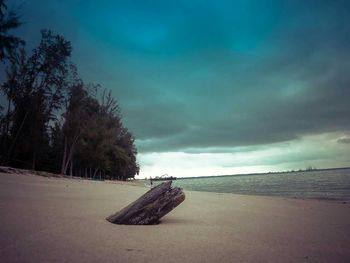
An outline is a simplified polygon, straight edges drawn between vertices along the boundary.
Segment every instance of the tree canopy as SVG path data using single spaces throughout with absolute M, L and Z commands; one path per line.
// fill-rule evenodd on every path
M 133 178 L 139 171 L 139 167 L 136 161 L 137 152 L 132 134 L 122 123 L 121 111 L 117 100 L 113 98 L 111 91 L 102 88 L 98 85 L 87 84 L 78 76 L 77 69 L 70 59 L 72 48 L 71 43 L 62 36 L 54 33 L 49 30 L 42 30 L 40 44 L 28 55 L 24 44 L 19 46 L 21 39 L 6 35 L 8 29 L 19 26 L 18 17 L 13 12 L 6 15 L 7 9 L 4 1 L 0 1 L 0 59 L 6 59 L 7 64 L 6 73 L 6 80 L 1 85 L 1 89 L 7 100 L 7 105 L 0 108 L 0 158 L 1 164 L 20 168 L 43 170 L 76 176 L 99 178 L 122 179 Z
M 7 56 L 11 55 L 11 54 L 20 44 L 24 44 L 24 41 L 17 37 L 11 34 L 10 33 L 11 30 L 16 28 L 20 26 L 21 24 L 19 17 L 13 10 L 8 10 L 8 8 L 4 0 L 0 0 L 0 61 L 2 60 Z

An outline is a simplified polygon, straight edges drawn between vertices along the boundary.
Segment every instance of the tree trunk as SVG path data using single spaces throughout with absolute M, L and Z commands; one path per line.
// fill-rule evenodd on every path
M 26 113 L 17 132 L 15 137 L 8 151 L 5 155 L 5 164 L 8 164 L 9 160 L 10 162 L 11 155 L 17 140 L 20 133 L 23 127 L 25 121 L 28 115 L 28 111 L 26 111 Z
M 2 146 L 3 148 L 3 152 L 6 153 L 7 153 L 8 149 L 9 137 L 10 117 L 11 105 L 11 99 L 9 98 L 12 98 L 12 88 L 11 86 L 10 95 L 8 98 L 8 106 L 6 116 L 6 122 L 4 126 L 3 127 L 3 131 L 4 141 Z M 1 163 L 4 164 L 5 159 L 1 159 Z
M 70 163 L 70 177 L 74 176 L 73 175 L 73 160 L 71 160 Z
M 67 137 L 65 137 L 65 153 L 64 151 L 65 157 L 64 157 L 65 159 L 64 174 L 67 174 L 68 166 L 70 163 L 72 166 L 73 160 L 73 155 L 75 148 L 75 146 L 80 136 L 80 135 L 79 131 L 78 133 L 74 138 L 72 143 L 70 147 L 69 147 L 68 146 Z M 69 151 L 68 152 L 68 147 L 69 149 Z
M 11 103 L 11 99 L 9 98 L 12 98 L 12 86 L 11 88 L 10 95 L 8 99 L 8 104 L 6 118 L 5 130 L 4 135 L 5 133 L 7 137 L 9 133 L 9 126 L 10 128 L 9 122 L 10 124 L 10 119 Z
M 36 158 L 37 154 L 35 150 L 34 149 L 33 155 L 31 168 L 34 172 L 35 169 L 36 163 Z
M 96 179 L 97 179 L 97 175 L 96 177 L 98 170 L 99 172 L 99 168 L 100 167 L 96 168 L 93 174 L 93 178 Z
M 62 161 L 61 168 L 61 174 L 62 176 L 65 172 L 65 168 L 67 156 L 67 140 L 65 137 L 64 142 L 64 149 Z
M 185 200 L 185 195 L 182 191 L 182 189 L 177 187 L 173 188 L 171 186 L 172 181 L 167 181 L 157 186 L 150 190 L 138 199 L 129 205 L 118 212 L 106 218 L 109 222 L 117 224 L 134 225 L 144 225 L 157 224 L 160 222 L 160 218 L 168 213 Z
M 64 174 L 67 175 L 68 168 L 71 163 L 71 159 L 69 155 L 68 154 L 68 158 L 67 156 L 65 167 L 64 170 Z

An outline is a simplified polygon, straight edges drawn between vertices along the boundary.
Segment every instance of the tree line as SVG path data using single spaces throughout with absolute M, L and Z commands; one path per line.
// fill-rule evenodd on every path
M 4 1 L 0 0 L 0 57 L 1 63 L 5 64 L 5 79 L 1 86 L 1 90 L 5 96 L 6 102 L 0 109 L 0 159 L 1 165 L 37 170 L 41 170 L 68 175 L 95 178 L 106 178 L 123 180 L 134 177 L 140 171 L 136 159 L 137 151 L 132 133 L 123 125 L 120 109 L 117 100 L 112 97 L 111 91 L 102 88 L 98 85 L 87 84 L 79 77 L 76 66 L 70 61 L 72 50 L 71 43 L 62 36 L 54 33 L 49 30 L 42 30 L 40 44 L 30 53 L 26 52 L 25 41 L 8 33 L 13 29 L 20 26 L 19 17 L 13 12 L 8 9 Z

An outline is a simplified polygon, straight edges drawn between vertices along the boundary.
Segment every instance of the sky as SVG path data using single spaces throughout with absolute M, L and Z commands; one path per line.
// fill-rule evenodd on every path
M 350 1 L 321 0 L 317 1 L 298 0 L 273 1 L 269 0 L 204 1 L 190 0 L 165 1 L 49 0 L 11 0 L 9 5 L 18 9 L 24 23 L 15 33 L 20 35 L 32 49 L 38 44 L 41 29 L 50 29 L 71 41 L 73 48 L 72 60 L 77 66 L 80 75 L 85 82 L 95 83 L 112 90 L 121 107 L 124 124 L 135 136 L 141 170 L 138 178 L 159 176 L 166 173 L 177 177 L 219 175 L 305 169 L 310 166 L 321 168 L 350 166 Z

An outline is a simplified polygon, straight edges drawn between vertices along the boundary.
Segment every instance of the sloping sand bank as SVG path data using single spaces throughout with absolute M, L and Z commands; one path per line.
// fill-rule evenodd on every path
M 337 202 L 306 200 L 293 200 L 289 199 L 195 192 L 186 192 L 186 200 L 163 219 L 162 224 L 153 226 L 130 226 L 114 225 L 106 221 L 106 217 L 133 201 L 149 189 L 124 183 L 100 182 L 41 177 L 37 176 L 0 174 L 0 262 L 202 262 L 350 262 L 350 205 Z

